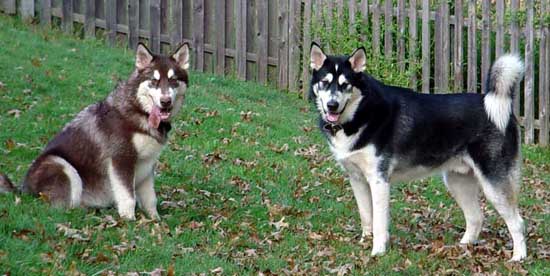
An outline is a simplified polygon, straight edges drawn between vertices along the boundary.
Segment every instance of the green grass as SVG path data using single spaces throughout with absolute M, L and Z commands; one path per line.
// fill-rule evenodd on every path
M 369 258 L 371 243 L 359 244 L 359 219 L 351 190 L 340 169 L 331 158 L 325 143 L 316 128 L 316 114 L 295 94 L 287 94 L 256 84 L 192 72 L 186 103 L 175 123 L 169 144 L 161 155 L 156 186 L 162 223 L 148 222 L 139 210 L 137 222 L 120 221 L 115 209 L 55 209 L 38 199 L 26 195 L 0 194 L 0 272 L 13 275 L 82 273 L 95 275 L 112 271 L 119 273 L 152 271 L 158 268 L 174 271 L 176 275 L 199 273 L 214 274 L 220 267 L 226 275 L 273 273 L 330 274 L 347 268 L 356 275 L 472 273 L 516 274 L 527 270 L 536 276 L 550 273 L 548 266 L 550 243 L 550 186 L 550 150 L 524 146 L 525 165 L 521 204 L 528 226 L 529 258 L 521 265 L 506 264 L 511 250 L 504 250 L 509 239 L 505 225 L 490 206 L 486 208 L 487 217 L 482 237 L 486 243 L 469 249 L 473 257 L 463 257 L 464 250 L 456 246 L 464 227 L 462 214 L 438 178 L 392 186 L 392 247 L 384 257 Z M 123 49 L 106 47 L 97 40 L 79 40 L 0 16 L 0 171 L 19 181 L 30 164 L 50 138 L 82 108 L 106 96 L 118 80 L 127 76 L 133 68 L 133 52 Z M 67 237 L 57 224 L 63 224 L 77 231 L 78 236 Z

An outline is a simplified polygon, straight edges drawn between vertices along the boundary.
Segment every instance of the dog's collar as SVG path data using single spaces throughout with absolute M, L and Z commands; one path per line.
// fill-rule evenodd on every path
M 342 125 L 338 124 L 335 124 L 327 123 L 323 125 L 323 131 L 324 131 L 328 133 L 333 136 L 338 132 L 338 131 L 343 129 Z

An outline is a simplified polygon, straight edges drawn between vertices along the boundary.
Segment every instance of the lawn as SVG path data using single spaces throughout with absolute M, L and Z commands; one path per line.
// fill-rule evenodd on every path
M 308 104 L 295 94 L 282 92 L 265 86 L 191 71 L 190 86 L 184 108 L 174 124 L 169 143 L 161 155 L 156 180 L 161 222 L 150 222 L 139 210 L 137 222 L 120 221 L 115 209 L 79 209 L 67 210 L 51 208 L 42 200 L 25 195 L 8 194 L 0 195 L 0 273 L 15 275 L 57 274 L 92 275 L 161 271 L 170 275 L 201 274 L 245 275 L 250 274 L 354 274 L 358 275 L 419 274 L 463 274 L 480 273 L 549 275 L 550 268 L 550 149 L 524 146 L 524 174 L 520 205 L 528 226 L 528 258 L 523 264 L 509 264 L 511 245 L 507 229 L 492 207 L 484 205 L 486 220 L 479 245 L 463 248 L 457 245 L 464 228 L 464 218 L 438 178 L 392 185 L 392 205 L 391 248 L 385 256 L 373 258 L 369 257 L 371 242 L 359 244 L 360 223 L 351 189 L 341 170 L 330 157 L 328 149 L 316 127 L 316 116 Z M 105 97 L 118 81 L 127 77 L 133 67 L 133 53 L 127 49 L 105 47 L 102 41 L 77 39 L 31 25 L 24 25 L 0 14 L 0 171 L 18 181 L 50 138 L 82 108 Z

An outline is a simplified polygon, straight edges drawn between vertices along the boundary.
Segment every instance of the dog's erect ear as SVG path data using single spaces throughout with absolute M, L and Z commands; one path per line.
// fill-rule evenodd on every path
M 173 53 L 172 57 L 182 69 L 187 70 L 188 70 L 189 66 L 189 45 L 188 43 L 184 43 Z
M 310 65 L 312 69 L 317 70 L 319 70 L 322 66 L 325 60 L 326 60 L 326 56 L 323 51 L 317 43 L 313 42 L 311 45 L 310 55 L 311 63 Z
M 357 49 L 353 52 L 353 54 L 349 57 L 348 61 L 350 62 L 352 69 L 356 72 L 362 72 L 365 70 L 366 66 L 366 55 L 365 48 L 361 47 Z
M 138 70 L 142 70 L 143 69 L 150 65 L 153 59 L 153 56 L 147 47 L 143 44 L 142 43 L 138 43 L 136 53 L 136 61 L 135 65 Z

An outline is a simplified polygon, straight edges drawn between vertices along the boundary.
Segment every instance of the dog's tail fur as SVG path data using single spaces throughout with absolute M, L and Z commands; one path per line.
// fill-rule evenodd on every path
M 6 193 L 15 192 L 18 190 L 16 188 L 11 181 L 6 175 L 0 173 L 0 194 L 2 193 Z
M 522 79 L 524 71 L 524 66 L 522 61 L 518 55 L 507 54 L 497 59 L 493 65 L 489 73 L 486 95 L 484 99 L 484 103 L 485 109 L 490 119 L 497 127 L 501 131 L 505 132 L 507 126 L 513 111 L 512 107 L 514 95 L 514 88 Z

